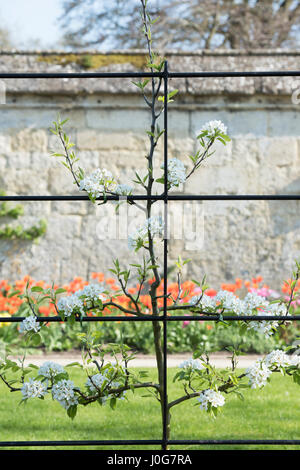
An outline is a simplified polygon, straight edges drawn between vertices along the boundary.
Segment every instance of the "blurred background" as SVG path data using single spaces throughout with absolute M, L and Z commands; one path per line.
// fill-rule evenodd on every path
M 297 0 L 153 0 L 148 2 L 148 8 L 153 18 L 160 17 L 153 29 L 156 45 L 160 48 L 170 48 L 188 51 L 192 50 L 225 48 L 230 49 L 256 49 L 297 48 L 299 44 L 299 30 L 300 6 Z M 145 46 L 139 27 L 140 15 L 140 5 L 138 0 L 113 0 L 109 2 L 102 0 L 45 0 L 41 2 L 37 0 L 16 0 L 9 2 L 2 0 L 0 4 L 1 31 L 0 42 L 1 48 L 9 49 L 13 48 L 31 50 L 36 48 L 73 50 L 92 46 L 98 50 L 127 49 L 139 49 Z

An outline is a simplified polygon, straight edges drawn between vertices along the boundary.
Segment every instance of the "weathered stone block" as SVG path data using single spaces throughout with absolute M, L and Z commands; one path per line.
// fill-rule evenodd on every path
M 91 129 L 87 129 L 78 131 L 77 142 L 77 146 L 79 150 L 123 150 L 136 150 L 141 147 L 143 150 L 145 147 L 145 143 L 141 139 L 134 135 L 129 131 L 125 133 L 121 131 L 122 132 L 108 133 L 99 133 L 98 131 Z
M 5 156 L 6 162 L 6 166 L 7 168 L 18 169 L 26 169 L 30 168 L 31 158 L 31 154 L 27 151 L 11 151 Z
M 80 194 L 84 194 L 78 192 L 77 186 L 73 184 L 74 180 L 70 172 L 66 168 L 61 165 L 54 168 L 50 168 L 48 171 L 48 178 L 44 177 L 47 184 L 47 188 L 50 194 L 57 195 Z
M 12 136 L 12 150 L 16 151 L 38 152 L 37 151 L 45 152 L 47 148 L 47 133 L 43 130 L 26 129 L 22 129 Z
M 7 154 L 11 149 L 11 136 L 7 134 L 0 134 L 0 156 L 2 153 Z
M 280 167 L 293 165 L 297 160 L 297 150 L 298 152 L 297 142 L 296 138 L 290 137 L 270 137 L 268 138 L 263 138 L 259 139 L 258 147 L 259 155 L 258 161 L 261 166 L 268 166 L 270 170 L 277 167 L 280 168 Z
M 0 174 L 0 187 L 4 190 L 9 194 L 24 195 L 39 195 L 48 194 L 47 182 L 47 178 L 41 174 L 41 172 L 37 170 L 32 170 L 27 168 L 21 169 L 12 168 L 8 168 L 5 172 Z
M 146 110 L 140 110 L 124 109 L 115 109 L 97 110 L 91 109 L 87 111 L 86 120 L 87 118 L 87 126 L 92 129 L 98 129 L 104 132 L 124 132 L 124 122 L 129 123 L 125 126 L 132 132 L 136 132 L 145 133 L 145 129 L 148 129 L 150 125 L 149 114 Z

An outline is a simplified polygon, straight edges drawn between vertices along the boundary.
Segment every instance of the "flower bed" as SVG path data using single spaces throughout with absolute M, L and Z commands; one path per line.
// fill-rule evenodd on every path
M 232 345 L 244 352 L 263 353 L 269 352 L 276 347 L 282 346 L 296 339 L 300 328 L 292 322 L 287 326 L 283 327 L 270 338 L 258 331 L 245 330 L 242 334 L 236 322 L 219 323 L 209 322 L 190 322 L 184 319 L 180 322 L 169 322 L 168 327 L 168 348 L 170 352 L 188 352 L 202 345 L 207 352 L 223 350 L 228 346 Z M 122 340 L 131 347 L 145 353 L 153 352 L 153 342 L 151 325 L 146 322 L 119 322 L 114 324 L 103 322 L 100 329 L 102 342 L 117 342 Z M 53 287 L 42 281 L 36 281 L 28 276 L 9 284 L 7 280 L 0 281 L 0 317 L 26 315 L 28 307 L 26 300 L 22 298 L 28 282 L 29 287 L 39 286 L 43 288 Z M 67 323 L 53 323 L 41 332 L 43 346 L 49 351 L 58 351 L 79 348 L 80 342 L 79 333 L 87 331 L 87 324 L 78 324 L 71 326 Z M 238 298 L 242 298 L 247 292 L 251 292 L 269 300 L 281 298 L 288 302 L 291 291 L 292 280 L 285 281 L 279 293 L 262 282 L 263 278 L 259 276 L 250 280 L 236 279 L 234 283 L 224 283 L 220 285 L 221 291 L 233 293 Z M 130 300 L 127 296 L 120 294 L 114 278 L 107 277 L 102 273 L 93 272 L 91 276 L 91 281 L 87 281 L 80 277 L 76 277 L 69 283 L 61 287 L 65 290 L 62 298 L 67 302 L 77 292 L 89 286 L 98 286 L 115 294 L 119 304 L 123 305 L 125 309 L 130 307 Z M 19 324 L 0 323 L 0 342 L 17 348 L 22 347 L 22 338 L 19 334 Z M 197 297 L 201 291 L 200 287 L 193 281 L 182 282 L 180 302 L 186 303 Z M 140 303 L 145 313 L 151 313 L 151 299 L 145 287 L 140 298 Z M 39 312 L 41 316 L 52 316 L 57 314 L 53 303 L 49 302 L 39 306 Z M 168 304 L 178 297 L 179 291 L 178 283 L 168 283 Z M 103 311 L 104 315 L 121 315 L 123 314 L 110 306 Z M 207 296 L 213 299 L 217 296 L 217 290 L 211 288 L 204 291 Z M 295 314 L 300 307 L 300 300 L 295 300 L 291 304 Z M 140 287 L 138 283 L 127 290 L 133 295 L 137 293 Z M 163 281 L 158 289 L 158 296 L 163 294 Z M 158 306 L 163 306 L 163 298 L 158 298 Z M 295 287 L 295 293 L 300 287 L 300 280 Z M 177 314 L 186 314 L 177 310 Z M 149 280 L 148 287 L 153 282 Z M 94 315 L 91 310 L 88 315 Z M 58 289 L 58 285 L 53 288 Z

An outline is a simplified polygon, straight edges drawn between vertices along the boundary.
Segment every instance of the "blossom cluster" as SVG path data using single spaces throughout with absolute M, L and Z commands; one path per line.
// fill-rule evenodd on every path
M 20 333 L 30 332 L 31 331 L 38 332 L 40 329 L 40 325 L 36 318 L 36 316 L 32 315 L 30 315 L 23 320 L 20 326 Z
M 59 375 L 65 372 L 63 367 L 61 365 L 51 361 L 47 361 L 42 364 L 38 370 L 38 376 L 44 377 L 43 381 L 33 379 L 29 379 L 29 381 L 24 383 L 21 389 L 23 399 L 36 398 L 41 398 L 47 393 L 48 381 L 53 379 Z M 74 382 L 64 379 L 52 384 L 52 397 L 56 400 L 66 409 L 73 405 L 77 404 L 78 402 L 74 389 Z
M 274 371 L 283 370 L 291 366 L 298 367 L 300 366 L 300 355 L 288 355 L 285 351 L 276 349 L 270 353 L 263 359 L 258 359 L 252 366 L 247 368 L 244 374 L 239 377 L 239 379 L 243 379 L 244 375 L 248 380 L 249 386 L 254 389 L 259 389 L 265 386 L 271 375 Z M 200 392 L 197 399 L 200 404 L 200 408 L 207 411 L 211 411 L 212 408 L 217 408 L 223 406 L 225 402 L 225 399 L 221 392 L 216 388 L 214 389 L 210 388 Z M 182 362 L 178 367 L 187 371 L 193 372 L 199 370 L 204 370 L 205 368 L 199 359 L 195 359 L 191 358 Z
M 223 395 L 218 391 L 211 389 L 207 389 L 202 392 L 197 400 L 199 401 L 200 405 L 200 409 L 208 411 L 209 407 L 216 408 L 221 407 L 225 404 L 225 399 Z
M 102 387 L 106 385 L 107 384 L 109 380 L 106 374 L 104 373 L 97 373 L 87 379 L 86 383 L 86 387 L 92 392 L 96 392 L 102 389 Z
M 48 379 L 52 379 L 58 375 L 64 373 L 64 369 L 61 365 L 51 361 L 47 361 L 42 364 L 38 371 L 38 375 L 43 376 Z
M 107 368 L 103 373 L 99 373 L 95 374 L 87 379 L 86 383 L 86 387 L 88 388 L 90 392 L 94 393 L 99 392 L 103 392 L 105 396 L 101 397 L 102 404 L 105 404 L 107 400 L 114 397 L 113 394 L 109 393 L 111 389 L 117 389 L 123 385 L 120 382 L 111 380 L 109 376 L 109 371 Z M 116 398 L 121 400 L 125 399 L 126 390 L 124 391 L 118 396 L 114 398 Z
M 87 304 L 88 303 L 92 304 L 98 300 L 103 298 L 104 286 L 100 284 L 90 284 L 85 286 L 81 289 L 75 292 L 71 295 L 60 298 L 57 303 L 57 308 L 59 312 L 64 314 L 66 317 L 70 317 L 74 312 L 84 315 Z
M 204 368 L 204 367 L 200 360 L 191 358 L 182 362 L 179 366 L 179 368 L 183 368 L 182 369 L 194 371 L 195 370 L 203 370 Z
M 249 380 L 249 385 L 253 388 L 261 388 L 265 386 L 272 372 L 262 360 L 257 360 L 252 366 L 246 369 L 245 374 L 246 376 Z
M 36 379 L 29 379 L 29 381 L 24 383 L 21 389 L 23 400 L 31 398 L 40 398 L 44 397 L 48 390 L 51 390 L 53 400 L 58 401 L 61 406 L 67 410 L 71 407 L 78 404 L 78 397 L 76 388 L 73 381 L 68 379 L 68 375 L 60 364 L 51 361 L 47 361 L 42 364 L 38 370 L 38 375 Z M 90 393 L 99 393 L 103 396 L 99 397 L 103 405 L 108 399 L 115 398 L 121 401 L 125 399 L 126 391 L 116 394 L 111 392 L 123 386 L 121 381 L 116 380 L 117 377 L 121 377 L 124 372 L 123 366 L 117 366 L 113 363 L 109 363 L 100 374 L 100 372 L 88 377 L 85 385 Z M 66 377 L 61 378 L 60 375 L 66 373 Z M 42 376 L 43 380 L 37 380 Z M 50 379 L 51 387 L 48 386 Z
M 81 180 L 79 185 L 79 189 L 83 191 L 83 190 L 87 192 L 90 198 L 94 200 L 104 193 L 108 191 L 114 191 L 117 186 L 117 182 L 110 171 L 106 169 L 101 169 L 97 168 L 99 169 L 94 170 L 90 175 L 86 176 Z
M 127 196 L 132 193 L 133 189 L 130 185 L 124 184 L 118 184 L 116 180 L 110 171 L 106 169 L 100 169 L 98 168 L 89 175 L 84 177 L 79 184 L 79 189 L 87 192 L 91 200 L 95 200 L 102 194 L 107 192 L 116 194 L 122 196 Z
M 136 250 L 143 246 L 147 245 L 148 241 L 148 235 L 150 232 L 151 238 L 153 238 L 158 235 L 162 236 L 164 228 L 164 223 L 161 216 L 152 216 L 145 221 L 134 233 L 130 235 L 128 239 L 128 243 L 130 248 Z
M 172 187 L 178 187 L 178 186 L 186 181 L 186 172 L 184 164 L 178 159 L 177 158 L 173 158 L 168 161 L 167 170 L 167 180 L 171 188 Z M 164 169 L 164 164 L 162 164 L 160 168 Z
M 200 135 L 204 133 L 206 133 L 205 134 L 204 138 L 210 141 L 211 140 L 215 138 L 218 134 L 226 135 L 227 131 L 227 127 L 224 125 L 222 121 L 218 120 L 213 120 L 204 124 L 200 131 Z
M 221 290 L 213 297 L 206 296 L 205 294 L 192 297 L 190 303 L 200 308 L 214 310 L 222 308 L 227 313 L 229 312 L 237 315 L 250 316 L 254 315 L 259 316 L 288 316 L 286 305 L 281 303 L 270 303 L 268 300 L 254 292 L 250 292 L 242 299 L 238 298 L 236 295 L 229 291 Z M 247 327 L 265 335 L 269 337 L 278 326 L 278 321 L 263 321 L 253 321 L 246 325 Z
M 287 355 L 284 351 L 276 349 L 267 355 L 264 359 L 260 359 L 255 362 L 252 366 L 246 369 L 245 374 L 249 381 L 249 385 L 253 388 L 261 388 L 265 386 L 270 376 L 275 369 L 282 369 L 290 366 L 294 366 L 299 367 L 300 363 L 300 355 Z
M 43 383 L 40 381 L 32 379 L 29 379 L 29 381 L 24 383 L 21 389 L 21 392 L 23 396 L 23 399 L 36 398 L 42 398 L 47 392 L 47 385 Z
M 114 194 L 115 193 L 121 196 L 127 196 L 131 194 L 132 194 L 133 189 L 130 185 L 126 184 L 118 184 L 114 190 Z
M 26 300 L 18 294 L 13 295 L 13 292 L 18 291 L 23 294 L 28 283 L 29 287 L 36 286 L 40 286 L 45 289 L 52 288 L 57 289 L 61 286 L 56 285 L 52 286 L 41 280 L 36 281 L 29 276 L 24 276 L 24 278 L 16 281 L 10 285 L 7 280 L 0 281 L 0 314 L 6 316 L 16 314 Z M 237 278 L 234 283 L 221 283 L 221 290 L 233 293 L 237 296 L 239 290 L 246 288 L 247 291 L 270 300 L 279 299 L 282 295 L 263 283 L 263 276 L 257 276 L 250 281 Z M 194 282 L 186 280 L 182 285 L 182 293 L 180 298 L 180 302 L 184 303 L 188 302 L 195 305 L 201 297 L 201 290 Z M 91 273 L 92 282 L 102 283 L 108 291 L 118 291 L 119 289 L 114 278 L 106 277 L 102 271 L 97 273 Z M 77 276 L 70 282 L 62 286 L 66 291 L 69 296 L 89 284 L 89 282 L 81 277 Z M 215 309 L 215 303 L 213 299 L 217 294 L 217 290 L 211 288 L 206 290 L 202 298 L 201 307 L 206 309 Z M 38 307 L 38 314 L 45 316 L 56 314 L 55 306 L 51 303 L 47 304 L 43 304 Z M 168 282 L 168 292 L 174 299 L 179 296 L 178 282 Z M 145 294 L 140 296 L 141 307 L 151 310 L 151 300 L 150 295 Z M 289 294 L 284 300 L 289 302 L 291 280 L 282 285 L 281 290 L 284 295 Z M 129 300 L 125 295 L 118 297 L 118 302 L 127 308 Z M 291 302 L 291 308 L 299 308 L 300 298 L 296 299 Z M 136 293 L 140 289 L 138 284 L 130 288 L 132 294 Z M 158 288 L 158 295 L 163 295 L 163 281 Z M 295 292 L 298 292 L 300 288 L 300 280 L 298 280 Z M 167 300 L 168 307 L 173 302 L 170 295 Z M 163 305 L 163 298 L 158 298 L 159 307 Z M 6 326 L 6 322 L 1 322 L 0 327 Z
M 70 408 L 70 407 L 78 404 L 78 399 L 75 393 L 75 389 L 74 382 L 70 380 L 64 379 L 60 381 L 59 381 L 53 385 L 52 390 L 52 395 L 53 399 L 57 401 L 66 409 Z

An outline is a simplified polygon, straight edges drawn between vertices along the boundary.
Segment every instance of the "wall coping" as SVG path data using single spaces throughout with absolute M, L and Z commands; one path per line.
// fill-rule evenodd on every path
M 296 49 L 253 49 L 249 50 L 243 49 L 217 49 L 215 50 L 205 49 L 190 51 L 184 51 L 173 49 L 162 50 L 163 54 L 167 55 L 188 56 L 222 56 L 226 57 L 231 56 L 300 56 L 300 50 Z M 147 51 L 142 49 L 127 49 L 129 50 L 118 49 L 101 51 L 93 49 L 89 49 L 77 51 L 70 51 L 55 49 L 43 50 L 45 49 L 28 50 L 12 49 L 10 50 L 0 49 L 0 55 L 14 55 L 12 56 L 23 55 L 31 56 L 40 55 L 87 55 L 143 55 L 147 54 Z
M 0 55 L 0 73 L 27 72 L 36 73 L 55 72 L 91 72 L 95 71 L 116 72 L 141 71 L 146 70 L 147 52 L 143 50 L 117 50 L 102 52 L 91 50 L 68 52 L 59 50 L 23 51 L 19 50 L 11 51 L 1 50 Z M 161 53 L 169 60 L 169 70 L 174 72 L 187 71 L 191 72 L 208 71 L 224 72 L 229 71 L 277 71 L 300 70 L 300 50 L 287 50 L 283 49 L 267 50 L 202 50 L 189 52 L 174 50 L 167 50 Z M 292 92 L 300 87 L 300 77 L 237 77 L 222 79 L 218 78 L 198 79 L 171 79 L 170 88 L 179 88 L 183 95 L 234 95 L 245 96 L 262 95 L 291 96 Z M 45 79 L 33 80 L 26 79 L 12 80 L 4 80 L 7 93 L 44 94 L 63 94 L 67 95 L 86 94 L 136 94 L 140 91 L 132 85 L 131 80 L 115 79 L 80 79 L 50 80 Z

